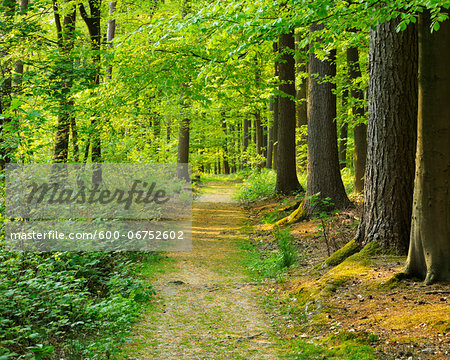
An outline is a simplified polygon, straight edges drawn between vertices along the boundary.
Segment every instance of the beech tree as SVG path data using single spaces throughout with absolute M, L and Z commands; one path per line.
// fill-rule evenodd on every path
M 396 32 L 400 20 L 396 18 L 378 25 L 370 34 L 369 59 L 370 66 L 368 95 L 369 99 L 368 144 L 365 181 L 363 214 L 356 238 L 363 245 L 374 240 L 379 242 L 382 246 L 406 255 L 408 247 L 412 205 L 417 108 L 417 32 L 414 24 L 410 24 L 404 31 Z
M 309 197 L 320 192 L 320 198 L 330 198 L 336 208 L 343 208 L 350 204 L 341 178 L 338 157 L 336 118 L 336 96 L 334 92 L 335 86 L 332 79 L 336 76 L 335 50 L 331 50 L 327 59 L 321 60 L 311 51 L 309 58 L 310 71 L 308 109 L 309 118 L 308 129 L 308 149 L 307 184 L 306 199 L 307 211 L 311 213 L 315 210 L 310 204 Z M 323 30 L 323 24 L 315 24 L 311 26 L 311 32 Z
M 77 9 L 74 3 L 65 2 L 66 8 L 61 12 L 61 5 L 57 0 L 53 0 L 53 9 L 57 35 L 57 42 L 60 53 L 57 70 L 60 81 L 60 85 L 58 121 L 56 135 L 53 157 L 54 162 L 67 162 L 68 156 L 70 130 L 71 124 L 73 129 L 75 128 L 74 107 L 74 102 L 71 98 L 71 91 L 73 83 L 73 61 L 71 53 L 74 47 L 76 22 L 76 13 Z M 61 13 L 65 13 L 65 15 L 61 17 Z
M 450 19 L 441 23 L 438 31 L 430 32 L 431 26 L 430 12 L 426 11 L 419 19 L 419 74 L 418 129 L 413 208 L 409 251 L 406 269 L 406 274 L 424 279 L 429 284 L 439 280 L 450 281 L 450 194 L 449 190 L 450 154 L 450 73 L 449 69 L 450 59 Z
M 296 172 L 295 143 L 296 114 L 295 107 L 295 98 L 296 94 L 295 87 L 295 66 L 294 53 L 295 47 L 294 32 L 292 29 L 290 32 L 279 36 L 279 42 L 280 60 L 278 65 L 279 71 L 279 79 L 280 83 L 279 88 L 280 94 L 278 100 L 278 134 L 277 139 L 278 143 L 277 150 L 277 167 L 276 190 L 281 193 L 287 194 L 302 189 L 299 183 Z
M 361 193 L 364 189 L 364 175 L 366 163 L 367 151 L 367 124 L 358 121 L 354 128 L 354 193 Z M 361 77 L 361 72 L 359 62 L 359 51 L 357 47 L 351 46 L 346 50 L 347 63 L 350 81 Z M 352 114 L 363 118 L 364 115 L 364 108 L 360 103 L 364 97 L 362 89 L 352 88 L 350 92 L 350 96 L 358 101 L 359 101 L 352 109 Z

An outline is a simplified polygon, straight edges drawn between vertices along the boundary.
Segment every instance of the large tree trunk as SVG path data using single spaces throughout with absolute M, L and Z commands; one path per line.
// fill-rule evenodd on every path
M 308 121 L 307 99 L 308 95 L 307 91 L 308 87 L 308 78 L 304 76 L 308 69 L 307 53 L 306 50 L 299 47 L 301 39 L 300 35 L 297 35 L 295 40 L 296 52 L 296 76 L 298 81 L 296 95 L 296 121 L 298 129 L 302 126 L 307 125 Z M 307 143 L 307 138 L 306 134 L 301 133 L 297 140 L 297 148 L 304 147 Z M 300 169 L 305 169 L 307 165 L 307 153 L 300 153 L 301 159 L 300 157 L 298 165 Z
M 281 95 L 278 102 L 278 111 L 279 115 L 278 122 L 278 150 L 276 188 L 278 192 L 286 194 L 302 189 L 297 177 L 296 170 L 295 137 L 296 120 L 295 111 L 295 68 L 294 51 L 295 47 L 294 34 L 294 30 L 289 33 L 280 35 L 279 40 L 280 59 L 279 66 L 279 79 L 280 83 L 279 88 Z
M 410 275 L 425 279 L 426 283 L 432 283 L 436 281 L 450 281 L 450 194 L 449 190 L 450 150 L 450 72 L 448 67 L 450 63 L 450 20 L 443 22 L 439 31 L 430 33 L 430 13 L 425 13 L 419 17 L 419 91 L 418 134 L 416 160 L 416 170 L 410 243 L 406 272 Z
M 330 198 L 336 208 L 346 208 L 350 203 L 347 197 L 340 174 L 338 156 L 336 119 L 336 96 L 333 92 L 336 86 L 329 79 L 333 79 L 336 74 L 336 66 L 335 61 L 336 51 L 332 50 L 325 61 L 321 61 L 311 52 L 309 60 L 310 71 L 308 112 L 309 116 L 308 133 L 308 161 L 306 202 L 307 212 L 312 214 L 315 210 L 307 198 L 320 192 L 320 198 Z M 321 30 L 324 26 L 315 24 L 311 26 L 311 31 Z
M 364 189 L 364 174 L 366 165 L 367 149 L 367 125 L 361 122 L 354 126 L 354 193 L 361 193 Z M 347 63 L 350 81 L 361 77 L 361 72 L 359 62 L 359 52 L 357 47 L 349 47 L 346 52 L 347 58 Z M 353 115 L 361 118 L 365 116 L 364 107 L 361 103 L 364 98 L 363 90 L 352 87 L 350 95 L 353 99 L 357 99 L 357 105 L 352 108 Z
M 404 31 L 397 33 L 396 28 L 400 20 L 394 19 L 377 26 L 370 34 L 369 63 L 369 114 L 367 163 L 365 175 L 364 206 L 362 219 L 358 230 L 357 239 L 362 245 L 375 240 L 387 248 L 405 255 L 408 247 L 411 218 L 414 172 L 414 162 L 417 115 L 417 34 L 415 26 L 410 26 Z

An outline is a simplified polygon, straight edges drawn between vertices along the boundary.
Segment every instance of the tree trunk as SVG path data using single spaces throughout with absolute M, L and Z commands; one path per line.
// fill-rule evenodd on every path
M 85 22 L 88 29 L 91 41 L 91 48 L 93 52 L 92 60 L 95 69 L 92 82 L 94 88 L 100 84 L 100 66 L 101 30 L 100 26 L 101 12 L 101 0 L 89 0 L 90 15 L 89 16 L 82 2 L 79 5 L 80 14 Z M 102 161 L 101 150 L 101 132 L 102 128 L 100 118 L 97 114 L 93 114 L 91 118 L 91 158 L 93 163 L 99 163 Z M 101 181 L 101 174 L 98 172 L 96 181 Z
M 363 91 L 357 88 L 352 87 L 350 96 L 354 99 L 357 99 L 357 104 L 352 109 L 353 115 L 358 117 L 359 122 L 354 128 L 354 193 L 361 193 L 364 189 L 364 174 L 366 165 L 367 149 L 367 125 L 360 120 L 365 116 L 364 108 L 361 103 L 363 101 L 364 97 Z M 357 47 L 349 47 L 347 50 L 347 63 L 350 81 L 361 77 L 361 72 L 359 62 L 359 52 Z
M 261 116 L 260 111 L 261 110 L 257 109 L 254 115 L 255 115 L 254 126 L 255 124 L 255 137 L 256 151 L 257 155 L 261 155 L 262 153 L 262 135 Z
M 267 144 L 267 149 L 266 164 L 266 168 L 270 169 L 272 168 L 273 144 L 273 122 L 271 125 L 269 119 L 268 125 Z M 269 111 L 272 110 L 273 112 L 273 102 L 271 102 L 269 107 Z
M 366 165 L 367 151 L 367 124 L 361 123 L 354 127 L 354 193 L 360 193 L 364 191 L 364 177 Z
M 223 113 L 222 116 L 222 129 L 224 134 L 223 153 L 224 151 L 223 160 L 223 165 L 225 175 L 230 173 L 229 158 L 228 149 L 229 151 L 228 140 L 228 133 L 227 124 Z
M 243 120 L 243 152 L 247 151 L 249 143 L 250 138 L 249 129 L 249 121 L 247 117 L 245 116 Z
M 186 96 L 185 89 L 189 85 L 183 82 L 181 85 L 181 101 L 182 101 L 180 113 L 180 123 L 178 137 L 178 143 L 177 164 L 178 162 L 177 174 L 180 179 L 184 179 L 187 183 L 191 181 L 188 170 L 189 157 L 190 145 L 190 119 L 191 118 L 187 117 L 186 111 L 188 106 Z M 186 16 L 190 10 L 190 0 L 184 0 L 182 3 L 182 19 Z
M 273 128 L 272 132 L 273 132 L 272 136 L 273 140 L 272 157 L 272 166 L 273 170 L 277 170 L 278 152 L 278 128 L 279 120 L 278 122 L 279 116 L 278 118 L 279 112 L 279 96 L 275 95 L 273 98 Z M 273 42 L 273 50 L 275 54 L 274 69 L 274 75 L 277 80 L 279 76 L 279 63 L 278 59 L 279 55 L 278 42 Z
M 8 57 L 9 54 L 4 51 L 0 51 L 0 67 L 2 78 L 0 78 L 0 113 L 2 116 L 9 107 L 10 107 L 13 93 L 12 84 L 13 86 L 12 73 L 12 65 Z M 0 116 L 0 170 L 4 170 L 6 163 L 11 162 L 11 154 L 13 151 L 13 147 L 9 134 L 9 128 L 13 128 L 12 119 L 9 117 Z M 4 14 L 0 15 L 0 16 L 4 15 L 5 21 L 4 19 L 5 28 L 0 29 L 0 36 L 7 33 L 13 29 L 14 14 L 16 5 L 14 0 L 3 0 L 2 3 L 4 10 Z
M 272 153 L 272 166 L 273 170 L 277 170 L 278 162 L 278 137 L 279 117 L 278 110 L 279 106 L 278 105 L 279 97 L 275 96 L 273 100 L 273 115 L 272 136 L 273 140 Z
M 296 94 L 296 121 L 298 129 L 299 127 L 307 125 L 308 121 L 307 99 L 308 95 L 307 88 L 308 90 L 308 78 L 304 75 L 308 72 L 307 50 L 299 47 L 301 39 L 301 35 L 296 35 L 296 76 L 298 80 L 298 84 Z M 307 143 L 307 136 L 302 131 L 297 140 L 297 149 L 304 148 Z M 307 165 L 307 156 L 306 152 L 301 152 L 298 164 L 300 169 L 305 169 Z
M 111 1 L 109 7 L 109 15 L 107 33 L 107 39 L 106 39 L 108 47 L 113 48 L 113 40 L 115 36 L 116 26 L 116 22 L 114 18 L 113 18 L 115 11 L 117 3 L 116 1 Z M 108 64 L 106 68 L 106 73 L 109 79 L 113 78 L 112 77 L 112 65 Z
M 297 177 L 296 170 L 295 135 L 296 122 L 295 105 L 295 68 L 294 51 L 295 47 L 294 34 L 294 30 L 289 33 L 280 35 L 279 40 L 280 60 L 279 65 L 279 82 L 280 80 L 279 91 L 283 95 L 279 96 L 278 107 L 278 137 L 276 190 L 281 193 L 288 194 L 302 189 Z
M 332 49 L 327 60 L 321 61 L 311 52 L 309 60 L 310 71 L 308 112 L 309 116 L 308 133 L 308 159 L 306 203 L 307 213 L 312 214 L 315 210 L 308 197 L 320 192 L 320 199 L 329 197 L 336 208 L 346 208 L 350 203 L 347 197 L 340 174 L 338 156 L 336 119 L 336 96 L 333 92 L 336 86 L 332 82 L 337 72 L 335 61 L 336 51 Z M 317 31 L 323 29 L 323 25 L 311 25 L 311 31 Z
M 339 143 L 339 166 L 341 170 L 346 167 L 347 155 L 347 144 L 348 130 L 348 126 L 347 122 L 343 122 L 340 128 Z M 347 101 L 346 97 L 348 93 L 348 92 L 344 90 L 344 98 L 345 104 Z
M 76 20 L 76 6 L 72 4 L 69 12 L 63 17 L 62 25 L 57 0 L 54 0 L 53 5 L 57 33 L 58 45 L 60 53 L 59 60 L 59 67 L 58 71 L 61 84 L 61 90 L 58 115 L 58 120 L 53 157 L 53 162 L 67 162 L 71 122 L 75 122 L 74 115 L 74 103 L 70 98 L 71 94 L 73 73 L 73 62 L 71 54 L 74 47 Z
M 370 34 L 369 61 L 369 113 L 367 163 L 365 175 L 364 203 L 363 216 L 358 230 L 357 241 L 363 245 L 373 240 L 377 241 L 387 249 L 391 249 L 401 254 L 406 254 L 408 246 L 411 218 L 414 174 L 414 162 L 417 115 L 417 34 L 415 26 L 411 25 L 404 31 L 397 33 L 396 28 L 399 23 L 399 19 L 394 19 L 377 26 Z
M 437 281 L 450 281 L 450 194 L 449 190 L 450 154 L 450 73 L 448 66 L 450 62 L 450 20 L 441 23 L 440 31 L 430 33 L 431 23 L 429 11 L 419 17 L 419 88 L 418 131 L 416 161 L 416 173 L 414 191 L 413 209 L 409 252 L 407 261 L 406 274 L 424 279 L 428 285 Z

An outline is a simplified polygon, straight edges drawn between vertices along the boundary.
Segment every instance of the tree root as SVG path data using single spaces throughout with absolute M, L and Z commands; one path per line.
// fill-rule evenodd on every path
M 283 218 L 276 222 L 276 226 L 288 225 L 304 219 L 306 218 L 306 213 L 303 202 L 301 202 L 295 211 L 294 211 L 289 215 L 287 217 Z

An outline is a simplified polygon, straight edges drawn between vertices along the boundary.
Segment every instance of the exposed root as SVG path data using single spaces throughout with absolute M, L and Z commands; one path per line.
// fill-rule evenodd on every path
M 355 253 L 356 253 L 359 248 L 359 245 L 354 239 L 349 242 L 343 247 L 335 252 L 325 260 L 326 265 L 331 266 L 335 266 L 340 264 L 341 263 L 347 258 Z
M 304 219 L 306 218 L 306 213 L 303 202 L 301 202 L 295 211 L 294 211 L 289 215 L 287 217 L 283 218 L 276 222 L 276 226 L 288 225 Z

